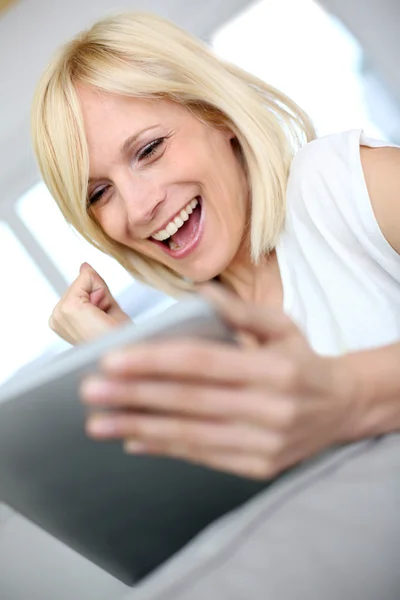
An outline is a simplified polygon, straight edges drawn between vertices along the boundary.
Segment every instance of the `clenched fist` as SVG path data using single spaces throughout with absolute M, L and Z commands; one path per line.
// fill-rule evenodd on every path
M 79 275 L 55 307 L 49 321 L 51 329 L 69 343 L 74 345 L 97 337 L 130 319 L 122 310 L 111 294 L 105 282 L 95 270 L 88 263 L 82 263 Z

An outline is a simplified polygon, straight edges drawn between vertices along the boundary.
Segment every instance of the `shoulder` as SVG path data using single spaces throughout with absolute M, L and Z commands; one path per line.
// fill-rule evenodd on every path
M 325 169 L 332 165 L 332 161 L 336 159 L 340 160 L 342 164 L 347 162 L 342 160 L 351 152 L 352 147 L 359 146 L 361 130 L 352 130 L 333 134 L 317 138 L 306 144 L 297 152 L 293 159 L 291 167 L 292 170 L 312 168 Z
M 321 208 L 328 211 L 340 207 L 342 214 L 354 224 L 358 214 L 368 215 L 372 209 L 374 218 L 381 232 L 391 246 L 400 254 L 400 148 L 392 147 L 385 142 L 367 138 L 361 130 L 351 130 L 321 137 L 305 145 L 295 156 L 291 164 L 290 178 L 294 188 L 301 188 L 318 192 Z M 309 203 L 314 203 L 310 196 Z
M 310 186 L 321 183 L 328 188 L 335 186 L 339 183 L 343 186 L 349 187 L 349 176 L 350 172 L 354 167 L 354 148 L 359 156 L 359 148 L 361 131 L 357 130 L 352 130 L 339 133 L 336 133 L 320 137 L 306 144 L 295 154 L 290 167 L 290 177 L 292 183 Z
M 302 147 L 295 155 L 291 163 L 287 191 L 287 204 L 293 212 L 300 210 L 304 207 L 316 217 L 318 211 L 323 218 L 327 219 L 342 206 L 347 212 L 355 195 L 354 190 L 356 179 L 363 179 L 359 153 L 361 130 L 352 130 L 341 133 L 336 133 L 315 139 Z
M 366 146 L 361 146 L 360 151 L 362 165 L 365 179 L 372 207 L 374 211 L 376 219 L 381 229 L 383 234 L 391 246 L 400 254 L 400 148 L 388 147 L 381 147 L 377 148 Z

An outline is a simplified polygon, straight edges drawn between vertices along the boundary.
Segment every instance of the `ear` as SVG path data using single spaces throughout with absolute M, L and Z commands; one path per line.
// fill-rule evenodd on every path
M 239 161 L 243 167 L 245 163 L 241 146 L 239 141 L 237 137 L 231 132 L 231 134 L 229 138 L 229 142 L 232 150 L 236 157 Z
M 231 142 L 232 144 L 236 139 L 236 143 L 237 141 L 236 135 L 229 129 L 228 128 L 224 128 L 224 134 L 226 137 L 227 141 Z

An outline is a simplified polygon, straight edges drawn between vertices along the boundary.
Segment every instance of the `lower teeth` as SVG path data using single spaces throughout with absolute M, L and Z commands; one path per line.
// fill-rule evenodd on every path
M 180 248 L 179 244 L 178 246 L 172 239 L 169 242 L 169 248 L 172 250 L 176 250 Z

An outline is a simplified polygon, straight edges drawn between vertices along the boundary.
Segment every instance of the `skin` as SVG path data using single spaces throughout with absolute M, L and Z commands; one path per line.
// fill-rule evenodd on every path
M 93 90 L 84 89 L 80 90 L 90 159 L 90 176 L 92 180 L 88 190 L 89 197 L 104 190 L 102 196 L 92 204 L 91 208 L 102 228 L 113 239 L 172 268 L 180 274 L 199 282 L 211 279 L 225 270 L 235 257 L 243 237 L 249 206 L 247 181 L 231 143 L 233 135 L 228 131 L 219 131 L 203 124 L 184 108 L 167 100 L 153 101 L 102 95 Z M 151 234 L 159 230 L 197 195 L 204 197 L 203 209 L 206 214 L 206 226 L 201 244 L 189 257 L 177 260 L 169 256 L 158 246 L 148 239 Z M 143 129 L 147 129 L 124 155 L 120 153 L 120 147 L 129 136 Z M 143 149 L 159 138 L 166 138 L 155 150 L 152 155 L 143 157 Z
M 127 452 L 171 455 L 253 478 L 271 477 L 328 446 L 400 429 L 400 379 L 398 375 L 400 345 L 333 358 L 317 356 L 297 327 L 282 312 L 282 284 L 274 252 L 257 266 L 251 264 L 246 242 L 249 203 L 247 183 L 229 131 L 211 129 L 182 108 L 170 103 L 109 97 L 82 88 L 81 96 L 90 155 L 90 195 L 105 187 L 105 195 L 92 206 L 98 220 L 112 238 L 171 267 L 182 274 L 203 283 L 218 275 L 224 285 L 207 291 L 223 318 L 249 341 L 234 349 L 207 342 L 173 341 L 136 346 L 104 358 L 100 376 L 87 379 L 80 388 L 83 400 L 91 409 L 86 432 L 96 440 L 121 439 Z M 400 187 L 400 151 L 393 149 L 361 149 L 361 157 L 371 201 L 381 230 L 395 250 L 400 251 L 400 205 L 397 194 Z M 204 235 L 196 251 L 182 260 L 175 260 L 147 239 L 197 193 L 204 198 L 205 222 Z M 85 283 L 78 278 L 75 291 L 62 300 L 58 315 L 62 326 L 81 330 L 84 310 L 92 310 L 92 324 L 101 309 L 90 301 L 91 287 L 87 270 Z M 128 136 L 156 122 L 158 126 L 125 156 L 118 151 Z M 146 161 L 139 161 L 136 153 L 155 138 L 166 135 L 166 146 Z M 112 407 L 112 414 L 101 411 Z

